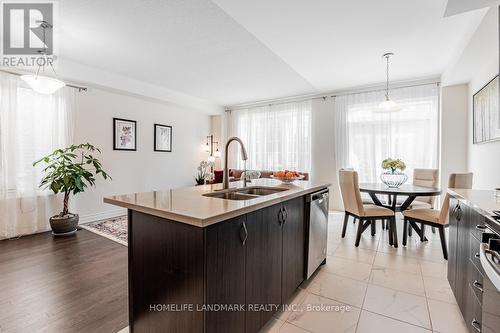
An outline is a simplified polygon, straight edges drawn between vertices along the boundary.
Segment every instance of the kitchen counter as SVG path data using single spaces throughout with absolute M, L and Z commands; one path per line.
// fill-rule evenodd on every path
M 500 302 L 497 289 L 493 286 L 489 278 L 496 275 L 494 266 L 490 266 L 494 261 L 485 250 L 488 246 L 488 238 L 494 237 L 494 230 L 500 235 L 500 223 L 493 216 L 493 210 L 500 210 L 500 199 L 496 198 L 493 190 L 459 189 L 448 189 L 450 197 L 449 216 L 448 248 L 449 254 L 447 269 L 447 278 L 459 308 L 464 318 L 469 332 L 493 332 L 492 328 L 498 327 L 498 320 L 494 311 L 500 308 Z
M 496 230 L 500 230 L 500 222 L 493 218 L 493 210 L 500 210 L 500 198 L 496 198 L 493 190 L 462 189 L 452 189 L 448 189 L 448 193 L 453 197 L 457 198 L 465 204 L 478 212 L 487 218 L 488 224 L 491 224 Z
M 230 200 L 203 196 L 203 194 L 212 192 L 222 189 L 222 184 L 205 185 L 158 191 L 104 197 L 104 202 L 147 214 L 180 222 L 200 227 L 204 227 L 244 214 L 320 190 L 331 185 L 323 182 L 297 181 L 292 184 L 282 184 L 281 181 L 270 179 L 258 179 L 250 181 L 246 186 L 265 186 L 286 188 L 288 190 L 247 200 Z M 243 188 L 243 181 L 229 183 L 231 188 Z
M 273 179 L 258 179 L 249 183 L 247 187 L 279 187 L 286 190 L 245 200 L 233 200 L 202 196 L 223 188 L 219 184 L 107 197 L 104 202 L 128 208 L 128 244 L 129 324 L 131 332 L 155 332 L 204 333 L 234 332 L 257 333 L 288 300 L 292 298 L 300 284 L 306 279 L 306 270 L 309 266 L 309 204 L 308 194 L 327 189 L 328 184 L 303 181 L 285 184 Z M 244 182 L 232 182 L 230 189 L 241 189 Z M 232 310 L 224 310 L 227 306 L 238 306 Z M 327 228 L 323 228 L 325 239 L 327 235 Z M 326 255 L 326 246 L 320 255 Z M 222 307 L 219 311 L 212 306 Z

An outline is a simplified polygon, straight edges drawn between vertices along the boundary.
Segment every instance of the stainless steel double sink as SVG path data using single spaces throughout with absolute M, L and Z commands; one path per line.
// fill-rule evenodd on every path
M 223 199 L 230 200 L 247 200 L 254 199 L 259 197 L 277 193 L 288 190 L 287 188 L 278 187 L 260 186 L 250 186 L 252 187 L 237 188 L 212 192 L 203 194 L 203 196 Z

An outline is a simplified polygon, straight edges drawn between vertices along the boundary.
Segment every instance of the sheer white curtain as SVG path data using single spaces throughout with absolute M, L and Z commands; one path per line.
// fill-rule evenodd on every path
M 407 166 L 406 172 L 411 179 L 414 168 L 437 168 L 439 164 L 438 158 L 439 152 L 439 87 L 435 84 L 418 86 L 391 90 L 391 98 L 403 107 L 400 111 L 389 113 L 380 113 L 376 111 L 377 105 L 384 100 L 384 92 L 376 92 L 360 93 L 335 97 L 335 145 L 337 170 L 343 167 L 351 167 L 358 171 L 361 182 L 377 182 L 382 171 L 381 166 L 382 160 L 389 157 L 400 158 L 406 162 Z
M 4 238 L 43 231 L 48 228 L 48 217 L 57 213 L 61 207 L 60 200 L 46 191 L 39 190 L 38 185 L 42 176 L 41 172 L 42 167 L 33 167 L 32 163 L 47 154 L 58 148 L 67 146 L 73 142 L 75 91 L 71 88 L 64 88 L 52 95 L 39 94 L 30 89 L 16 76 L 0 72 L 0 238 Z
M 227 124 L 229 136 L 239 136 L 245 144 L 248 153 L 247 170 L 271 170 L 286 169 L 304 172 L 310 172 L 311 168 L 311 100 L 299 102 L 289 103 L 231 111 Z M 232 165 L 238 168 L 244 167 L 238 147 L 231 147 L 230 153 Z

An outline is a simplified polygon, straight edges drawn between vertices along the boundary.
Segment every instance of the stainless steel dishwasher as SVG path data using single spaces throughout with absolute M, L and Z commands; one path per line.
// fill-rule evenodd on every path
M 320 265 L 326 262 L 327 245 L 328 225 L 329 192 L 327 188 L 307 196 L 306 201 L 307 207 L 306 211 L 308 224 L 307 225 L 308 229 L 307 246 L 308 252 L 306 265 L 307 269 L 306 275 L 308 280 Z

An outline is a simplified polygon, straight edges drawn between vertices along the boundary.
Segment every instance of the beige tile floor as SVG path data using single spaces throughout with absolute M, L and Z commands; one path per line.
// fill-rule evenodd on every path
M 396 249 L 388 245 L 387 233 L 382 231 L 378 224 L 376 236 L 371 236 L 369 230 L 364 233 L 359 248 L 354 246 L 356 228 L 351 219 L 345 238 L 341 238 L 343 213 L 330 213 L 328 241 L 328 253 L 327 262 L 310 280 L 303 283 L 292 302 L 297 305 L 294 311 L 279 313 L 260 332 L 312 332 L 316 333 L 329 332 L 355 332 L 359 333 L 388 332 L 403 332 L 407 333 L 422 332 L 457 333 L 468 332 L 446 278 L 447 270 L 447 262 L 443 259 L 438 234 L 432 234 L 429 227 L 427 231 L 428 242 L 421 243 L 416 236 L 409 237 L 407 247 L 401 246 L 402 221 L 398 220 L 398 233 L 400 246 Z M 351 306 L 343 311 L 332 308 L 327 311 L 314 311 L 307 305 L 322 305 Z
M 386 333 L 399 332 L 411 333 L 416 332 L 465 333 L 467 329 L 446 278 L 447 262 L 443 259 L 438 234 L 432 234 L 429 227 L 427 231 L 428 242 L 421 243 L 416 236 L 409 237 L 407 247 L 401 246 L 402 221 L 398 220 L 399 249 L 388 245 L 387 233 L 382 231 L 378 224 L 376 236 L 371 236 L 369 230 L 363 234 L 359 248 L 354 247 L 356 226 L 350 221 L 345 239 L 341 239 L 343 213 L 331 212 L 329 223 L 327 264 L 321 267 L 311 279 L 303 283 L 289 304 L 294 306 L 283 312 L 278 313 L 260 332 L 264 333 L 343 332 L 371 333 L 382 332 Z M 127 327 L 119 333 L 129 332 Z

